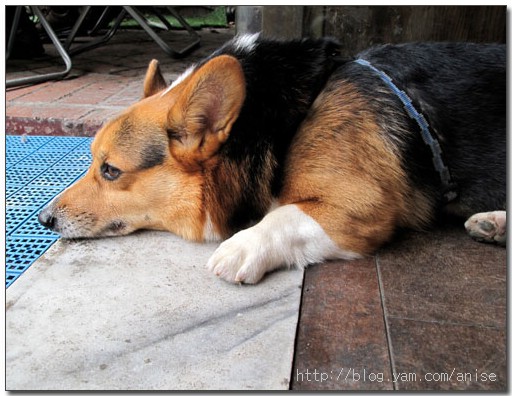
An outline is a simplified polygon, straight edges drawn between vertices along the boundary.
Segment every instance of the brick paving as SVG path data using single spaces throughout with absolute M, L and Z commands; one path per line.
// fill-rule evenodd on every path
M 177 60 L 170 57 L 142 30 L 122 29 L 105 45 L 72 57 L 73 67 L 69 75 L 63 80 L 10 89 L 6 93 L 6 128 L 7 134 L 93 136 L 103 123 L 141 98 L 142 84 L 147 65 L 152 58 L 159 59 L 164 77 L 169 81 L 173 80 L 191 64 L 206 56 L 234 35 L 234 29 L 202 29 L 199 33 L 201 37 L 201 46 L 185 58 Z M 9 60 L 6 65 L 6 80 L 34 74 L 39 74 L 64 70 L 63 66 L 52 44 L 46 44 L 45 49 L 48 56 L 43 59 L 21 60 Z M 160 33 L 172 45 L 178 47 L 188 40 L 187 33 L 182 31 L 173 31 Z

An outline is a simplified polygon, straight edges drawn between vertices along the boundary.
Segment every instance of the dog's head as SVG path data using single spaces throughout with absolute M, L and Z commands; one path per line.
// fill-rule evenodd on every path
M 45 226 L 59 233 L 66 238 L 96 237 L 127 234 L 137 229 L 154 229 L 170 231 L 188 239 L 202 240 L 207 220 L 204 205 L 204 178 L 205 170 L 215 165 L 218 151 L 229 136 L 233 124 L 237 118 L 245 98 L 245 81 L 240 63 L 233 57 L 221 55 L 193 69 L 189 69 L 176 83 L 167 88 L 156 60 L 150 63 L 144 82 L 144 98 L 110 121 L 98 132 L 91 146 L 92 163 L 86 175 L 59 195 L 44 208 L 39 216 L 39 221 Z

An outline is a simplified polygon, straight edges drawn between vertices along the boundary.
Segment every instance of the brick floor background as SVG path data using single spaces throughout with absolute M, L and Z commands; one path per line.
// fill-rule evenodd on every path
M 191 64 L 196 62 L 209 54 L 234 35 L 234 29 L 204 29 L 199 32 L 201 39 L 201 46 L 184 59 L 177 60 L 170 57 L 142 30 L 126 30 L 121 30 L 105 45 L 72 57 L 73 68 L 65 79 L 24 87 L 9 89 L 6 93 L 6 129 L 8 134 L 92 136 L 104 122 L 141 98 L 143 80 L 148 62 L 155 57 L 160 61 L 162 71 L 166 80 L 172 81 Z M 34 74 L 41 74 L 63 70 L 64 67 L 53 45 L 47 44 L 44 49 L 49 56 L 42 59 L 24 60 L 8 60 L 6 64 L 6 80 Z M 185 31 L 171 31 L 159 33 L 171 46 L 180 47 L 189 39 Z

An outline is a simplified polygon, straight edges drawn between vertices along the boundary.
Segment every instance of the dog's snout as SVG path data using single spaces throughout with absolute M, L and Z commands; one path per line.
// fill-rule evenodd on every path
M 49 229 L 53 229 L 55 225 L 55 220 L 56 220 L 52 213 L 46 208 L 39 213 L 38 218 L 39 223 L 45 227 Z

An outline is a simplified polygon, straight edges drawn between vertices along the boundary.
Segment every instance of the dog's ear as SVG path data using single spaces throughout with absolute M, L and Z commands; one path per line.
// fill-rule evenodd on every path
M 238 60 L 228 55 L 222 55 L 212 59 L 202 66 L 193 74 L 169 112 L 168 117 L 168 134 L 171 139 L 170 149 L 174 156 L 182 162 L 197 165 L 211 158 L 228 138 L 232 125 L 237 119 L 245 98 L 245 80 L 242 68 Z
M 158 61 L 154 59 L 150 62 L 147 70 L 144 82 L 143 92 L 144 98 L 151 96 L 161 91 L 166 88 L 165 80 L 162 75 L 160 70 Z

